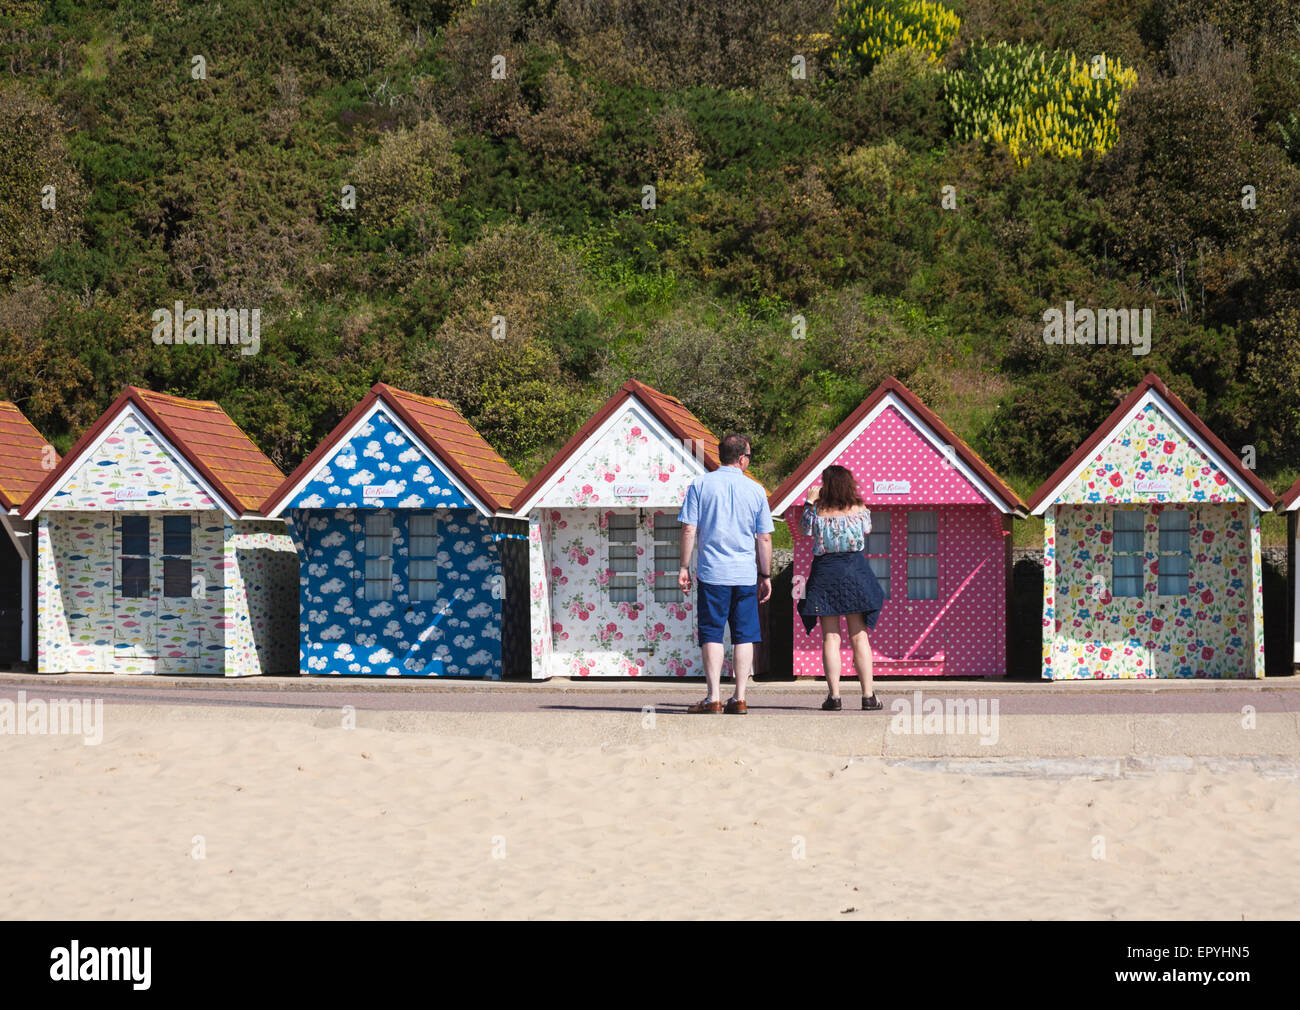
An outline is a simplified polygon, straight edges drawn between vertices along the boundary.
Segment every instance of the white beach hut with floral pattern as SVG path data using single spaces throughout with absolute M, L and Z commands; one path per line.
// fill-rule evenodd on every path
M 692 479 L 719 466 L 718 439 L 678 400 L 631 379 L 602 407 L 516 497 L 513 512 L 528 519 L 532 677 L 701 676 L 693 597 L 684 595 L 677 584 L 681 528 L 676 517 Z

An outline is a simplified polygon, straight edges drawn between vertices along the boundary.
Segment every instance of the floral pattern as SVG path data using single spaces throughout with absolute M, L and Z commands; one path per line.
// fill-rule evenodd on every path
M 554 484 L 536 504 L 554 508 L 603 506 L 610 507 L 636 507 L 680 505 L 692 479 L 705 469 L 680 444 L 661 435 L 661 428 L 644 408 L 633 400 L 628 405 L 601 437 L 575 452 Z M 649 494 L 642 496 L 615 495 L 615 486 L 623 484 L 644 485 Z
M 1148 403 L 1125 424 L 1045 513 L 1043 644 L 1044 676 L 1050 679 L 1263 677 L 1264 666 L 1259 512 L 1195 443 L 1181 436 L 1158 406 Z M 1115 505 L 1144 505 L 1144 571 L 1142 596 L 1118 597 L 1111 594 Z M 1187 594 L 1163 596 L 1158 593 L 1159 517 L 1164 509 L 1187 510 L 1191 548 Z M 1159 482 L 1154 489 L 1137 489 L 1137 479 Z
M 1192 441 L 1185 438 L 1156 404 L 1149 403 L 1134 412 L 1127 423 L 1096 455 L 1073 482 L 1062 491 L 1056 501 L 1063 503 L 1084 503 L 1233 502 L 1243 501 L 1244 497 L 1223 471 Z M 1152 490 L 1151 485 L 1163 487 L 1168 484 L 1168 491 Z
M 666 437 L 644 406 L 632 399 L 604 433 L 576 451 L 555 482 L 529 514 L 529 535 L 532 674 L 534 678 L 608 676 L 702 676 L 692 597 L 657 603 L 653 598 L 654 515 L 658 512 L 675 518 L 691 481 L 706 469 L 677 443 Z M 608 531 L 611 514 L 639 515 L 636 538 L 639 583 L 636 604 L 609 599 Z M 616 487 L 648 491 L 646 495 L 615 495 Z
M 675 510 L 648 510 L 638 525 L 636 555 L 639 560 L 637 602 L 610 600 L 606 533 L 609 512 L 582 509 L 536 510 L 529 529 L 530 557 L 534 559 L 534 571 L 544 571 L 544 578 L 534 578 L 530 593 L 533 609 L 533 677 L 644 676 L 702 676 L 695 626 L 693 596 L 659 602 L 654 600 L 653 525 L 655 511 L 675 516 Z M 616 510 L 625 515 L 636 510 Z

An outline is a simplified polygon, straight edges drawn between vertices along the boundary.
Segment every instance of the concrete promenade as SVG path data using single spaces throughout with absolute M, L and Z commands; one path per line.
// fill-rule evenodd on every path
M 748 716 L 687 716 L 683 708 L 704 693 L 700 682 L 627 681 L 469 682 L 273 677 L 234 679 L 0 673 L 0 699 L 103 699 L 105 726 L 142 722 L 192 723 L 197 733 L 206 719 L 229 718 L 232 708 L 248 720 L 288 720 L 331 729 L 347 719 L 364 728 L 493 739 L 537 747 L 600 746 L 716 736 L 743 742 L 977 773 L 1118 777 L 1172 769 L 1247 767 L 1300 781 L 1300 677 L 1271 678 L 1260 681 L 1094 681 L 1069 683 L 889 680 L 876 684 L 884 711 L 862 712 L 856 680 L 844 685 L 842 713 L 821 712 L 822 682 L 761 681 L 750 687 Z

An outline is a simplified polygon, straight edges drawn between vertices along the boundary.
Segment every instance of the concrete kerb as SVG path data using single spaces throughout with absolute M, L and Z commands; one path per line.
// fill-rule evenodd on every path
M 56 687 L 75 686 L 143 686 L 178 690 L 209 689 L 252 690 L 273 692 L 386 691 L 585 692 L 602 693 L 680 692 L 693 695 L 701 690 L 702 679 L 656 678 L 621 680 L 553 678 L 545 681 L 414 678 L 262 676 L 240 678 L 106 674 L 40 674 L 18 671 L 0 671 L 0 685 Z M 876 688 L 881 696 L 909 695 L 916 690 L 946 693 L 1027 694 L 1114 692 L 1156 693 L 1170 691 L 1250 692 L 1300 690 L 1300 675 L 1253 679 L 1186 679 L 1038 681 L 1004 678 L 970 680 L 905 678 L 876 679 Z M 753 689 L 764 694 L 821 694 L 826 690 L 823 678 L 754 680 Z M 844 678 L 846 698 L 858 695 L 856 677 Z

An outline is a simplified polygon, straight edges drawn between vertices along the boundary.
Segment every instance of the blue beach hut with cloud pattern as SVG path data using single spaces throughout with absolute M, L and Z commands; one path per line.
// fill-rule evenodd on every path
M 265 503 L 265 515 L 286 519 L 300 558 L 300 671 L 305 674 L 500 678 L 502 670 L 502 615 L 506 586 L 501 554 L 512 535 L 509 504 L 524 482 L 448 401 L 402 391 L 378 383 Z

